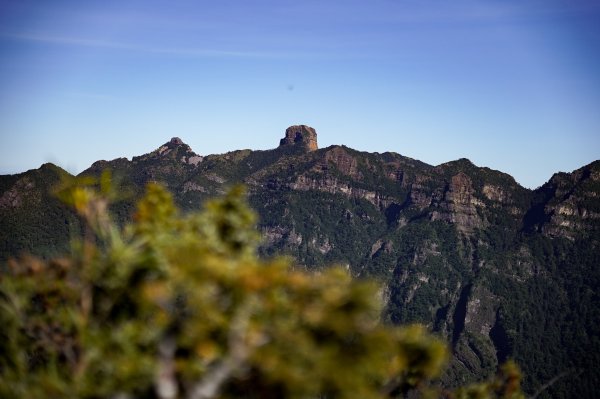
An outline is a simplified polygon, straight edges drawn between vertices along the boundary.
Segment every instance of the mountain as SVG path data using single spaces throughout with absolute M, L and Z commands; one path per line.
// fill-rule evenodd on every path
M 391 323 L 421 322 L 447 339 L 455 352 L 450 370 L 443 379 L 448 386 L 483 378 L 494 372 L 498 364 L 512 357 L 520 364 L 525 375 L 524 389 L 532 395 L 550 381 L 556 380 L 538 397 L 595 397 L 600 378 L 600 160 L 569 173 L 558 173 L 537 190 L 526 189 L 505 173 L 477 166 L 465 159 L 434 166 L 394 153 L 365 153 L 339 145 L 319 149 L 315 129 L 302 125 L 289 127 L 277 148 L 264 151 L 241 150 L 218 155 L 201 156 L 176 137 L 152 152 L 135 158 L 96 162 L 80 176 L 97 176 L 105 170 L 111 170 L 122 197 L 113 206 L 113 213 L 120 222 L 130 218 L 135 202 L 148 182 L 157 181 L 167 186 L 183 209 L 196 209 L 208 198 L 224 193 L 230 185 L 242 181 L 248 188 L 249 200 L 260 216 L 259 228 L 264 238 L 261 255 L 288 254 L 295 258 L 300 268 L 319 269 L 335 263 L 344 265 L 354 276 L 376 278 L 381 282 L 381 294 L 386 304 L 384 318 Z M 77 218 L 51 195 L 52 187 L 68 172 L 48 163 L 40 168 L 17 175 L 0 176 L 0 261 L 27 251 L 44 257 L 66 251 L 70 237 L 82 232 Z
M 78 218 L 52 194 L 52 187 L 59 183 L 63 177 L 69 175 L 66 171 L 52 164 L 46 163 L 38 169 L 15 175 L 0 176 L 0 260 L 5 260 L 9 257 L 25 252 L 29 252 L 40 255 L 53 256 L 68 251 L 70 237 L 81 232 Z

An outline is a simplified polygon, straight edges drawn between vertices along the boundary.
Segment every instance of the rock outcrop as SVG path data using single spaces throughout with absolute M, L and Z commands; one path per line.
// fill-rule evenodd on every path
M 483 206 L 482 202 L 476 198 L 471 179 L 465 173 L 461 172 L 452 177 L 447 190 L 444 195 L 444 200 L 440 205 L 441 211 L 433 211 L 431 220 L 443 220 L 455 225 L 458 230 L 464 233 L 472 232 L 475 228 L 479 228 L 483 227 L 483 223 L 478 214 L 478 208 Z
M 318 149 L 317 138 L 317 134 L 314 128 L 304 125 L 295 125 L 287 128 L 286 130 L 285 137 L 280 140 L 280 147 L 294 145 L 303 147 L 309 151 L 314 151 Z
M 597 161 L 571 173 L 559 173 L 554 175 L 546 185 L 553 194 L 544 206 L 545 222 L 542 227 L 542 231 L 550 237 L 562 237 L 574 240 L 583 233 L 588 233 L 597 228 L 600 218 L 600 206 L 598 206 L 598 198 L 600 198 L 600 162 Z

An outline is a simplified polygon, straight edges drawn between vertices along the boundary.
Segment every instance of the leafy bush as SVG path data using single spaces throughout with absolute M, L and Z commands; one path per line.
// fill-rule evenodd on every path
M 30 256 L 10 263 L 9 274 L 2 276 L 0 297 L 0 397 L 25 398 L 136 398 L 210 398 L 214 397 L 279 398 L 374 398 L 404 396 L 408 393 L 459 398 L 521 398 L 518 370 L 508 364 L 493 381 L 446 393 L 429 382 L 441 373 L 448 357 L 446 345 L 417 325 L 401 328 L 380 324 L 381 309 L 376 283 L 353 280 L 343 269 L 333 268 L 314 274 L 294 270 L 288 259 L 262 260 L 257 257 L 258 235 L 254 228 L 255 216 L 246 205 L 241 187 L 234 188 L 222 199 L 207 202 L 202 212 L 181 215 L 165 188 L 149 184 L 132 223 L 120 229 L 108 216 L 110 192 L 104 180 L 99 191 L 89 186 L 73 185 L 60 191 L 61 198 L 74 207 L 87 226 L 83 238 L 75 243 L 70 254 L 47 262 Z

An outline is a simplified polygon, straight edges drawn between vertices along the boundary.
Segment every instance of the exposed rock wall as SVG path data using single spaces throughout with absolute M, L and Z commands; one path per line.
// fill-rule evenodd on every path
M 304 148 L 309 151 L 314 151 L 318 149 L 317 138 L 317 134 L 314 128 L 304 125 L 295 125 L 287 128 L 285 133 L 285 137 L 280 140 L 280 146 L 288 146 L 293 145 L 305 147 Z

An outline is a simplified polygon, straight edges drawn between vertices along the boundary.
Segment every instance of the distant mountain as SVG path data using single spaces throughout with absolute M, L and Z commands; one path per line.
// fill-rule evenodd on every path
M 364 153 L 339 145 L 318 150 L 316 130 L 304 125 L 289 127 L 277 149 L 262 151 L 241 150 L 218 155 L 200 156 L 176 137 L 152 152 L 129 160 L 98 161 L 80 175 L 98 175 L 105 169 L 111 170 L 125 196 L 113 206 L 113 212 L 121 222 L 130 217 L 135 202 L 148 182 L 159 181 L 171 190 L 182 209 L 197 209 L 205 199 L 221 194 L 233 183 L 242 182 L 248 186 L 250 202 L 260 215 L 259 228 L 264 237 L 262 255 L 289 254 L 304 268 L 318 269 L 334 263 L 345 265 L 354 276 L 379 278 L 386 303 L 385 319 L 393 323 L 422 322 L 448 339 L 455 351 L 451 368 L 443 380 L 450 385 L 486 377 L 506 358 L 515 358 L 525 372 L 525 390 L 532 394 L 556 376 L 562 376 L 538 397 L 596 398 L 600 375 L 600 160 L 572 172 L 555 174 L 546 184 L 535 190 L 526 189 L 505 173 L 477 166 L 465 159 L 434 166 L 394 153 Z M 68 172 L 47 163 L 39 169 L 0 178 L 0 261 L 27 251 L 44 257 L 66 251 L 70 237 L 82 231 L 77 218 L 51 195 L 51 188 Z

